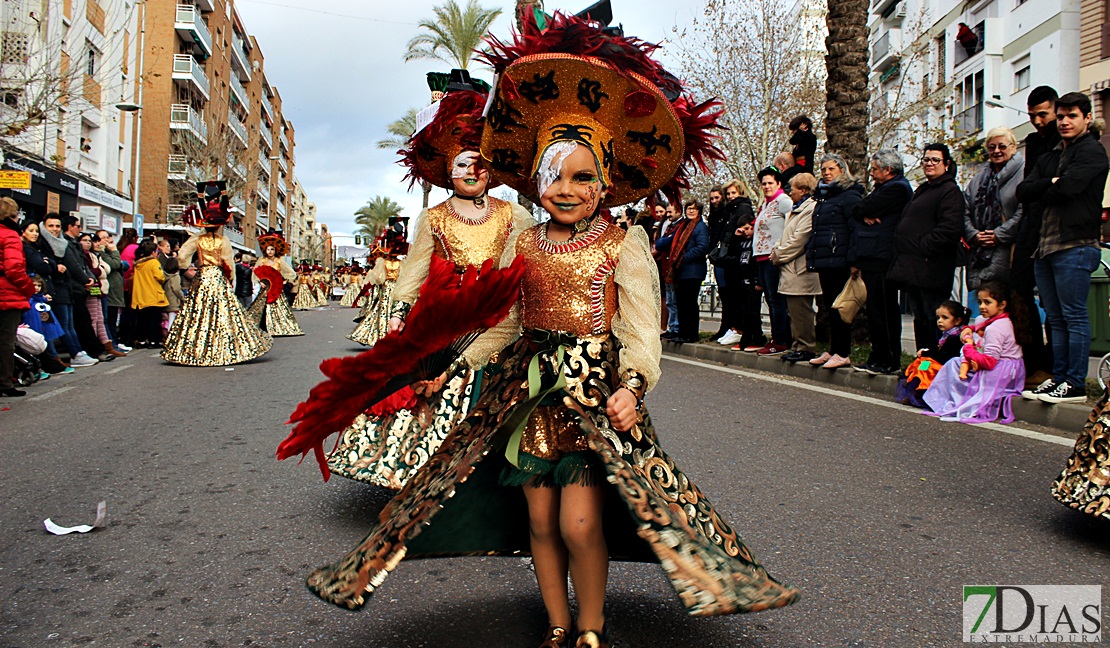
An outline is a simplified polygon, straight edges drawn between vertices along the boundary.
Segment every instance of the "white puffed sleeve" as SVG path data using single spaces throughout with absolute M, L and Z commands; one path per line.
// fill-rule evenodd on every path
M 648 392 L 656 385 L 661 374 L 660 363 L 662 350 L 659 335 L 661 316 L 661 298 L 657 266 L 650 253 L 650 244 L 643 228 L 631 227 L 626 234 L 614 274 L 614 279 L 618 289 L 618 311 L 611 324 L 613 334 L 622 345 L 619 356 L 621 375 L 622 380 L 627 379 L 629 372 L 634 371 L 643 375 Z
M 505 318 L 498 324 L 482 333 L 462 354 L 471 368 L 477 368 L 485 365 L 493 355 L 515 341 L 521 335 L 521 318 L 519 296 Z M 504 268 L 511 265 L 516 256 L 516 242 L 520 232 L 514 231 L 515 236 L 511 236 L 512 246 L 507 244 L 499 263 L 499 268 Z
M 415 236 L 400 270 L 397 281 L 392 294 L 392 300 L 406 303 L 411 305 L 415 303 L 420 289 L 427 277 L 430 268 L 431 258 L 434 253 L 434 238 L 431 233 L 427 209 L 419 214 L 415 227 Z M 382 281 L 374 281 L 380 285 Z

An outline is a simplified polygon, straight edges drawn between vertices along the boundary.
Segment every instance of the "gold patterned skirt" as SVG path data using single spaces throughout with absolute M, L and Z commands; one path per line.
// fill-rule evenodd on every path
M 358 284 L 348 284 L 340 301 L 338 306 L 345 307 L 353 307 L 360 289 Z
M 366 346 L 372 346 L 382 337 L 388 333 L 388 324 L 390 317 L 390 305 L 392 294 L 396 281 L 386 281 L 375 290 L 372 299 L 362 313 L 362 320 L 347 338 Z
M 297 322 L 286 298 L 282 295 L 272 303 L 266 304 L 264 322 L 266 331 L 273 337 L 301 336 L 305 334 Z
M 317 307 L 317 301 L 311 285 L 307 284 L 300 284 L 292 305 L 293 310 L 310 310 Z
M 329 455 L 328 465 L 332 473 L 355 480 L 399 490 L 439 447 L 450 432 L 463 418 L 469 410 L 476 384 L 475 373 L 466 369 L 448 380 L 438 392 L 429 397 L 418 399 L 418 407 L 412 410 L 405 409 L 384 417 L 361 415 L 342 434 L 337 448 Z
M 648 413 L 629 433 L 613 430 L 605 413 L 605 403 L 619 382 L 618 345 L 612 338 L 581 340 L 567 349 L 561 369 L 567 379 L 563 400 L 580 436 L 602 467 L 607 486 L 604 530 L 611 559 L 659 563 L 690 615 L 705 616 L 757 611 L 789 605 L 799 599 L 798 591 L 773 579 L 704 495 L 660 447 Z M 528 513 L 522 490 L 501 485 L 498 480 L 507 463 L 506 450 L 521 406 L 529 402 L 528 365 L 538 353 L 541 371 L 554 379 L 554 349 L 542 347 L 527 333 L 499 354 L 503 363 L 486 367 L 478 403 L 403 488 L 379 513 L 378 521 L 361 543 L 336 563 L 315 570 L 306 581 L 310 589 L 324 600 L 349 609 L 358 609 L 402 560 L 463 555 L 527 555 L 529 551 Z
M 322 283 L 317 283 L 314 287 L 314 293 L 317 304 L 317 307 L 325 307 L 329 305 L 328 298 L 328 289 L 326 285 Z
M 1054 482 L 1051 490 L 1054 497 L 1062 503 L 1080 512 L 1110 520 L 1110 402 L 1110 392 L 1104 391 L 1103 395 L 1089 416 L 1088 421 L 1076 441 L 1073 453 L 1068 460 L 1064 469 Z
M 188 297 L 184 300 L 180 311 L 169 331 L 160 357 L 170 363 L 193 366 L 222 366 L 240 363 L 259 357 L 270 350 L 272 343 L 270 335 L 260 330 L 250 319 L 235 296 L 231 286 L 218 266 L 204 266 Z

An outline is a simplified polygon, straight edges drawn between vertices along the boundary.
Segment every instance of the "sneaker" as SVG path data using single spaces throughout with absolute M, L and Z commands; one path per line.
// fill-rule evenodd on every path
M 739 342 L 742 337 L 742 335 L 730 329 L 722 337 L 717 340 L 718 343 L 725 346 L 731 346 Z
M 796 350 L 785 354 L 782 357 L 782 361 L 790 363 L 807 362 L 811 360 L 816 356 L 813 352 Z
M 757 353 L 761 356 L 772 356 L 784 353 L 788 350 L 787 346 L 771 342 L 765 345 Z
M 816 357 L 809 360 L 810 364 L 816 366 L 822 366 L 829 361 L 833 356 L 827 352 L 825 352 L 820 355 Z
M 749 353 L 757 353 L 766 347 L 768 345 L 747 345 L 749 346 L 744 346 L 742 350 Z
M 119 350 L 126 353 L 132 352 L 133 348 L 124 344 L 116 343 L 115 347 Z
M 830 359 L 821 366 L 827 369 L 837 369 L 850 366 L 852 361 L 848 358 L 837 355 L 833 355 Z
M 1037 387 L 1023 390 L 1021 394 L 1024 399 L 1029 400 L 1039 400 L 1040 396 L 1048 393 L 1052 391 L 1057 387 L 1057 383 L 1051 378 L 1049 378 L 1040 383 Z
M 40 371 L 39 376 L 39 380 L 48 380 L 51 376 L 52 375 L 44 371 Z
M 1039 396 L 1039 401 L 1056 404 L 1063 403 L 1082 403 L 1086 401 L 1086 396 L 1085 389 L 1073 386 L 1065 382 L 1061 382 L 1051 391 Z
M 868 373 L 873 375 L 874 366 L 870 364 L 860 364 L 851 366 L 854 372 L 864 373 Z
M 71 367 L 78 367 L 76 368 L 93 366 L 99 362 L 97 359 L 90 357 L 86 352 L 82 351 L 71 359 Z
M 885 367 L 878 365 L 870 365 L 866 371 L 871 375 L 896 375 L 901 373 L 901 368 L 893 366 Z
M 740 344 L 737 344 L 730 347 L 730 350 L 737 351 L 742 351 L 744 350 Z
M 26 395 L 26 391 L 20 390 L 13 387 L 4 390 L 0 390 L 0 397 L 21 397 Z
M 58 373 L 63 374 L 70 374 L 75 373 L 75 369 L 71 367 L 67 367 L 62 371 Z

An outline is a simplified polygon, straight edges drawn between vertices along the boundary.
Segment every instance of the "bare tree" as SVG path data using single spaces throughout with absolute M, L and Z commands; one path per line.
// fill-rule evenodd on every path
M 809 49 L 804 46 L 805 30 L 799 28 L 788 7 L 775 0 L 705 0 L 702 17 L 695 18 L 690 27 L 676 32 L 677 54 L 682 76 L 700 100 L 715 96 L 723 101 L 726 109 L 721 121 L 725 127 L 720 144 L 728 159 L 712 175 L 695 178 L 695 189 L 704 196 L 709 186 L 730 178 L 753 178 L 759 169 L 771 163 L 775 155 L 783 150 L 789 136 L 787 125 L 792 117 L 805 112 L 819 122 L 824 95 L 820 70 L 808 59 Z
M 213 179 L 220 179 L 226 181 L 228 195 L 249 200 L 256 197 L 244 195 L 250 173 L 260 176 L 264 173 L 258 164 L 249 164 L 250 151 L 227 126 L 220 128 L 209 128 L 207 138 L 201 139 L 191 131 L 177 130 L 172 132 L 171 145 L 177 160 L 170 162 L 181 164 L 179 168 L 171 168 L 171 172 L 182 171 L 175 179 L 169 181 L 169 204 L 188 204 L 194 201 L 196 196 L 196 183 Z M 267 177 L 258 177 L 257 186 L 270 184 Z

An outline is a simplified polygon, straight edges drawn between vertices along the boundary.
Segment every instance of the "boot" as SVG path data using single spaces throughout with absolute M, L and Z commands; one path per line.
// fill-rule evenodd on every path
M 125 357 L 127 354 L 123 352 L 116 350 L 110 341 L 108 342 L 104 342 L 104 348 L 105 354 L 114 357 Z

